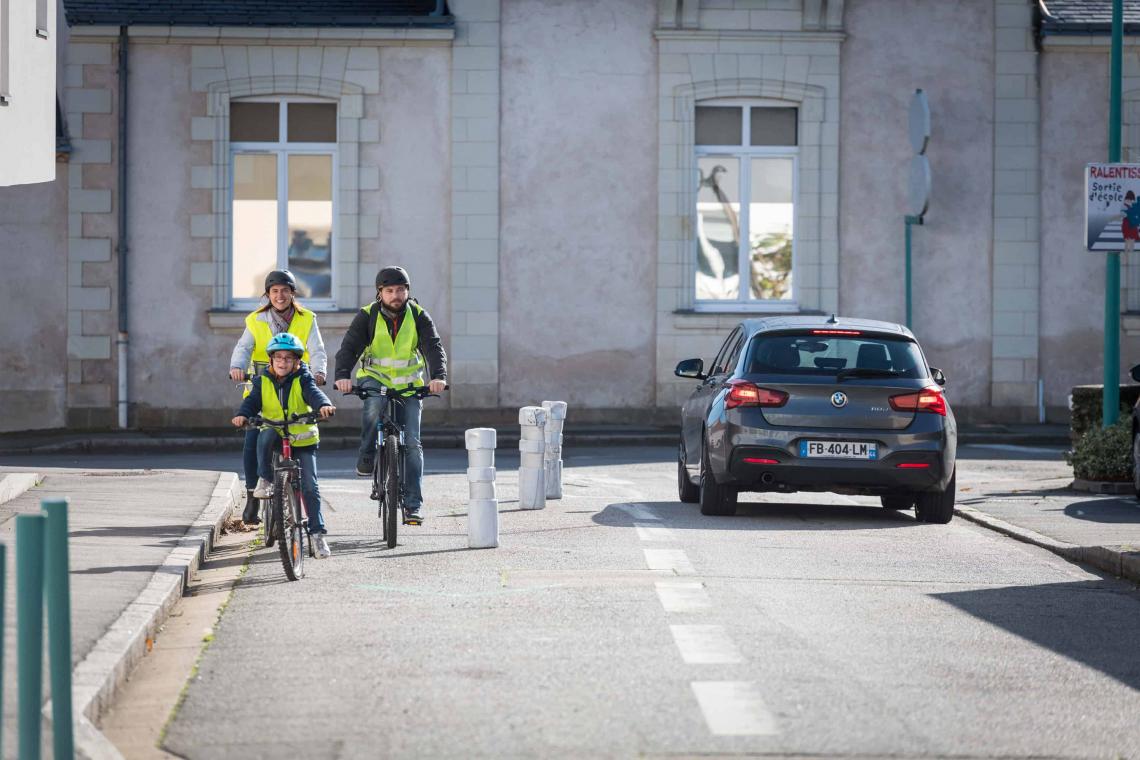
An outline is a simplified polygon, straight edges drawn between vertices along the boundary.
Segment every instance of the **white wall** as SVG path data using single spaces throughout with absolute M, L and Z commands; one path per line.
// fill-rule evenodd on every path
M 47 1 L 47 39 L 36 36 L 36 0 L 10 0 L 6 3 L 8 10 L 7 49 L 10 99 L 7 105 L 0 105 L 0 186 L 47 182 L 55 179 L 56 34 L 55 29 L 56 8 L 54 2 Z M 5 26 L 5 21 L 0 19 L 0 27 Z

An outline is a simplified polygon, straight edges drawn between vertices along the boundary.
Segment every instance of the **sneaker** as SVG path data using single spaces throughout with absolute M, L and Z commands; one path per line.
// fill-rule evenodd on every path
M 420 507 L 407 507 L 404 511 L 404 524 L 409 525 L 420 525 L 423 523 L 423 519 Z
M 253 489 L 247 489 L 247 500 L 243 511 L 242 522 L 248 525 L 256 525 L 260 524 L 259 505 L 257 498 L 253 495 Z
M 263 478 L 259 478 L 256 486 L 252 493 L 253 497 L 261 499 L 270 498 L 272 494 L 273 486 L 271 482 Z
M 316 557 L 319 559 L 328 559 L 331 555 L 331 551 L 324 534 L 315 534 L 311 536 L 316 552 Z
M 356 475 L 363 477 L 370 477 L 372 474 L 374 466 L 374 457 L 364 456 L 360 456 L 357 461 L 356 466 Z

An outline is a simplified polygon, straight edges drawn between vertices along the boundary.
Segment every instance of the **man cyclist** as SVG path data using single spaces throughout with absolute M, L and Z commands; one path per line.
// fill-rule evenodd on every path
M 310 368 L 318 385 L 324 385 L 327 367 L 327 355 L 314 312 L 303 307 L 295 298 L 298 282 L 289 270 L 274 270 L 269 272 L 264 281 L 266 303 L 246 316 L 244 331 L 230 357 L 230 378 L 236 382 L 241 382 L 247 372 L 254 380 L 271 363 L 266 349 L 273 336 L 287 332 L 297 337 L 305 348 L 302 359 Z M 258 430 L 249 430 L 245 435 L 243 459 L 247 498 L 242 521 L 250 525 L 259 523 L 257 500 L 253 497 L 258 472 L 257 449 Z M 251 392 L 247 388 L 244 397 Z
M 335 357 L 335 388 L 346 393 L 352 389 L 351 371 L 359 360 L 362 366 L 357 373 L 357 386 L 378 391 L 381 387 L 402 388 L 410 384 L 423 387 L 427 374 L 430 393 L 440 393 L 446 388 L 446 355 L 434 323 L 429 315 L 410 295 L 410 280 L 405 268 L 390 265 L 380 270 L 376 277 L 377 296 L 375 301 L 361 308 L 354 318 Z M 421 399 L 409 398 L 396 407 L 397 422 L 404 427 L 406 444 L 404 466 L 406 479 L 404 484 L 405 522 L 412 525 L 421 525 L 423 458 L 420 432 L 422 407 Z M 383 398 L 371 397 L 364 400 L 361 437 L 356 468 L 358 476 L 368 477 L 372 474 L 376 453 L 376 429 L 383 407 Z

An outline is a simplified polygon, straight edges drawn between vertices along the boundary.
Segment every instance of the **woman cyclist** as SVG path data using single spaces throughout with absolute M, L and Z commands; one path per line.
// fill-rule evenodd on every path
M 327 368 L 327 356 L 314 312 L 305 308 L 296 301 L 297 280 L 289 270 L 273 270 L 266 276 L 264 296 L 268 302 L 245 317 L 245 330 L 232 352 L 230 362 L 230 378 L 236 382 L 242 382 L 246 374 L 255 379 L 269 364 L 267 346 L 274 335 L 287 332 L 297 337 L 304 348 L 302 359 L 309 367 L 318 385 L 324 385 Z M 259 524 L 258 505 L 253 493 L 258 477 L 257 445 L 258 433 L 257 429 L 246 432 L 243 451 L 243 462 L 247 499 L 242 518 L 245 523 L 250 525 Z M 248 385 L 242 396 L 248 396 L 250 392 Z

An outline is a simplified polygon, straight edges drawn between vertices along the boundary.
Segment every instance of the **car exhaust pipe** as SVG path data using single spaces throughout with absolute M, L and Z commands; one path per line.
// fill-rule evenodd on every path
M 765 472 L 761 474 L 760 479 L 761 483 L 765 485 L 773 485 L 776 479 L 774 474 L 770 472 Z

